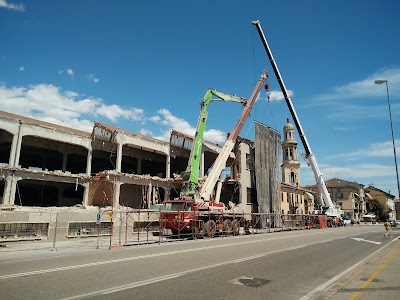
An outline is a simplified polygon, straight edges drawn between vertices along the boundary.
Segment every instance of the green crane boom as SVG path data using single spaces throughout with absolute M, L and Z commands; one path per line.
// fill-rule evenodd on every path
M 201 110 L 200 115 L 198 121 L 196 132 L 187 168 L 184 177 L 185 182 L 182 188 L 181 194 L 181 198 L 192 196 L 194 192 L 198 186 L 200 166 L 204 132 L 206 127 L 206 123 L 208 114 L 208 106 L 211 102 L 216 101 L 224 101 L 237 102 L 241 103 L 245 105 L 248 101 L 246 99 L 241 97 L 225 94 L 212 89 L 208 89 L 206 93 L 201 102 Z M 219 98 L 215 100 L 213 97 Z

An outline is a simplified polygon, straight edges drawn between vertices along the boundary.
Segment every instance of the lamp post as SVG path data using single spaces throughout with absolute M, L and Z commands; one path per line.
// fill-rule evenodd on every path
M 388 85 L 388 81 L 386 80 L 375 80 L 374 83 L 376 84 L 380 84 L 385 83 L 386 85 L 387 92 L 388 106 L 389 110 L 390 124 L 392 137 L 394 156 L 395 164 L 397 180 L 398 192 L 399 200 L 400 198 L 400 187 L 398 169 L 397 162 L 397 158 L 395 144 L 393 126 L 392 121 L 392 117 L 391 110 L 389 94 Z

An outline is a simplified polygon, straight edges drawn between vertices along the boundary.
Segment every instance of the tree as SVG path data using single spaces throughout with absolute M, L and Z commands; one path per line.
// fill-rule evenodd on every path
M 384 208 L 382 204 L 376 199 L 373 199 L 369 201 L 369 211 L 374 213 L 376 216 L 378 221 L 384 221 L 387 219 L 388 215 L 387 213 L 384 213 Z

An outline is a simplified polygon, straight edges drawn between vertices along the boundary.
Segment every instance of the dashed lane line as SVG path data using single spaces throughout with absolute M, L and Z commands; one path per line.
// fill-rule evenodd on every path
M 203 251 L 208 249 L 212 249 L 228 247 L 237 246 L 237 245 L 263 242 L 272 240 L 287 239 L 293 236 L 283 236 L 281 237 L 277 237 L 265 239 L 251 241 L 247 241 L 218 245 L 188 249 L 160 253 L 148 255 L 136 256 L 130 257 L 90 263 L 81 264 L 55 268 L 32 271 L 5 275 L 0 275 L 0 280 L 28 276 L 64 271 L 77 269 L 91 267 L 105 265 L 130 261 L 142 259 L 159 257 L 197 251 Z M 297 235 L 296 237 L 311 235 L 316 233 L 310 233 L 308 234 Z

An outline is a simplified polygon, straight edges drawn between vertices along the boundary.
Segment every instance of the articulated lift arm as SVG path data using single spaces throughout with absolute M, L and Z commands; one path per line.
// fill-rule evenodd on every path
M 334 206 L 327 189 L 321 172 L 319 168 L 315 157 L 312 152 L 309 144 L 306 137 L 296 113 L 295 109 L 289 96 L 282 78 L 266 39 L 262 29 L 259 20 L 251 22 L 255 25 L 263 43 L 265 49 L 269 58 L 271 64 L 280 86 L 291 114 L 294 121 L 304 148 L 305 150 L 305 157 L 308 164 L 312 168 L 316 182 L 318 186 L 320 193 L 322 197 L 323 204 L 329 207 L 329 209 L 333 209 Z
M 261 76 L 256 85 L 252 93 L 243 110 L 241 115 L 218 156 L 212 167 L 212 169 L 207 178 L 203 184 L 200 191 L 199 198 L 194 200 L 197 201 L 210 200 L 210 197 L 215 185 L 219 178 L 223 169 L 225 168 L 226 162 L 236 142 L 238 136 L 245 122 L 249 115 L 253 105 L 255 102 L 258 96 L 266 78 L 268 77 L 268 72 L 264 71 Z
M 184 177 L 185 182 L 182 188 L 181 195 L 182 199 L 189 196 L 193 196 L 194 191 L 198 188 L 198 184 L 201 156 L 202 151 L 203 139 L 208 113 L 207 109 L 209 104 L 214 101 L 223 101 L 238 102 L 243 104 L 248 103 L 246 99 L 239 97 L 222 93 L 212 89 L 208 89 L 206 93 L 201 102 L 201 110 L 200 115 L 198 121 L 196 132 L 187 168 Z M 216 97 L 217 99 L 212 98 Z

